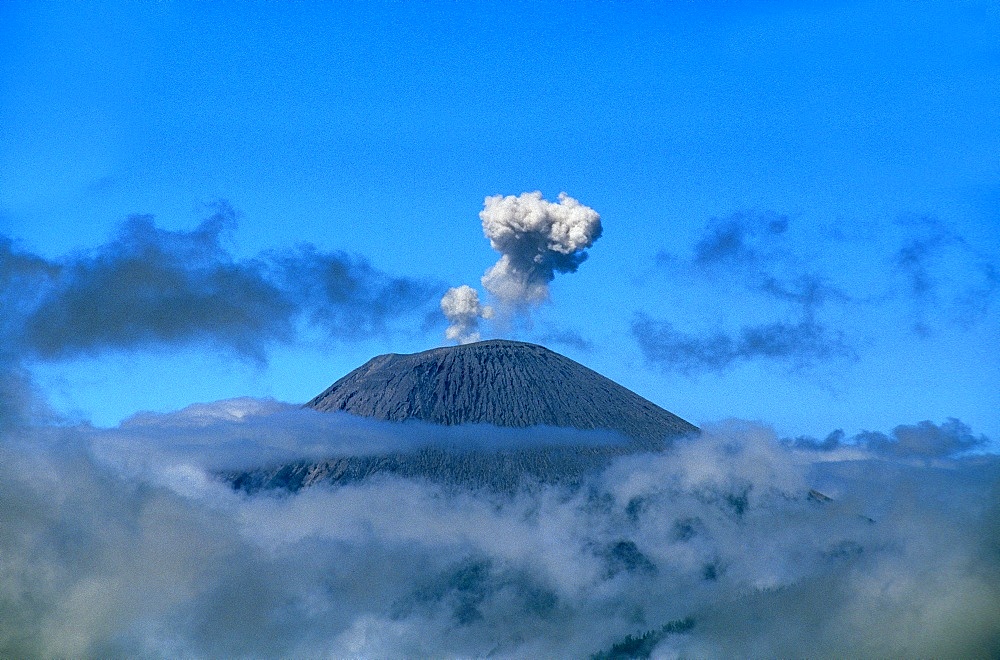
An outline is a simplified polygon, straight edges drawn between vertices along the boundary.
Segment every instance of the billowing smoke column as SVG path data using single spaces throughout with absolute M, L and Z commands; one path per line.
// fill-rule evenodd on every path
M 485 199 L 484 208 L 480 213 L 484 234 L 501 257 L 481 278 L 482 285 L 497 300 L 503 315 L 527 312 L 531 307 L 549 299 L 548 285 L 557 273 L 575 272 L 588 256 L 586 251 L 600 237 L 602 230 L 599 213 L 563 192 L 555 203 L 544 200 L 540 191 L 534 191 L 515 196 L 490 196 Z M 446 316 L 452 324 L 445 333 L 448 339 L 455 341 L 476 341 L 478 320 L 490 318 L 492 311 L 489 307 L 479 308 L 478 295 L 468 286 L 449 290 L 441 304 Z M 459 300 L 469 304 L 460 311 L 449 312 Z
M 493 315 L 493 307 L 481 305 L 477 291 L 467 285 L 449 288 L 439 304 L 450 324 L 446 331 L 446 338 L 451 341 L 456 341 L 463 344 L 481 340 L 478 329 L 479 318 L 490 319 Z
M 480 215 L 485 236 L 490 239 L 491 247 L 501 253 L 501 258 L 482 278 L 482 285 L 504 305 L 519 308 L 544 301 L 548 296 L 548 284 L 557 272 L 574 272 L 587 257 L 586 250 L 601 236 L 602 230 L 599 213 L 561 192 L 557 203 L 547 202 L 538 191 L 517 196 L 488 196 Z

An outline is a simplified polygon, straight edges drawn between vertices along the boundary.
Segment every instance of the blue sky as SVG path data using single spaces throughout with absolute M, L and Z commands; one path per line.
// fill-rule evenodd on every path
M 140 410 L 170 411 L 188 404 L 245 395 L 303 402 L 376 353 L 418 351 L 443 344 L 446 322 L 436 304 L 448 286 L 473 285 L 496 260 L 477 217 L 486 196 L 539 191 L 550 201 L 563 191 L 600 213 L 603 231 L 577 272 L 555 275 L 548 302 L 501 323 L 485 323 L 482 334 L 540 342 L 601 372 L 696 424 L 732 417 L 762 420 L 788 436 L 879 430 L 953 416 L 996 441 L 1000 434 L 1000 45 L 1000 9 L 992 2 L 484 3 L 5 3 L 0 8 L 0 231 L 10 242 L 0 246 L 5 366 L 27 375 L 39 397 L 67 418 L 109 426 Z M 136 269 L 151 254 L 163 268 Z

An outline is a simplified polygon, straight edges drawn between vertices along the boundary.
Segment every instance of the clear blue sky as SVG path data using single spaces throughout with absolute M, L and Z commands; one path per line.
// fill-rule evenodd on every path
M 564 191 L 600 213 L 604 232 L 577 273 L 557 274 L 549 301 L 505 327 L 488 323 L 482 333 L 539 342 L 582 362 L 696 424 L 734 416 L 765 421 L 785 435 L 848 433 L 955 417 L 997 442 L 1000 431 L 1000 8 L 995 2 L 820 2 L 220 3 L 166 2 L 0 4 L 0 231 L 11 243 L 0 246 L 5 368 L 22 368 L 43 400 L 66 416 L 108 426 L 140 410 L 172 411 L 188 404 L 244 395 L 303 402 L 376 353 L 417 351 L 446 343 L 437 301 L 448 286 L 473 285 L 496 260 L 477 218 L 486 196 L 539 190 L 551 201 Z

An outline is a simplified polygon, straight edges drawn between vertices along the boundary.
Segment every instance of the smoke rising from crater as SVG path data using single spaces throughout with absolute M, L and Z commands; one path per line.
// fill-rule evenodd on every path
M 446 338 L 451 341 L 456 341 L 463 344 L 479 341 L 481 337 L 478 329 L 479 319 L 489 319 L 493 317 L 493 308 L 489 306 L 483 306 L 480 302 L 478 292 L 467 284 L 462 286 L 449 288 L 441 300 L 440 305 L 442 311 L 450 324 L 446 331 Z
M 557 273 L 574 273 L 588 256 L 586 252 L 601 235 L 602 229 L 599 213 L 561 192 L 557 203 L 547 202 L 538 191 L 517 196 L 488 196 L 480 215 L 484 232 L 493 249 L 501 253 L 501 258 L 482 278 L 482 285 L 503 304 L 516 308 L 539 303 L 548 298 L 548 285 Z
M 574 273 L 588 257 L 587 251 L 601 235 L 602 227 L 599 214 L 563 192 L 559 194 L 558 203 L 544 200 L 540 191 L 515 195 L 486 197 L 480 216 L 484 234 L 501 257 L 481 278 L 482 287 L 497 301 L 500 313 L 506 317 L 516 314 L 524 314 L 549 298 L 549 284 L 557 273 Z M 478 339 L 477 320 L 491 318 L 481 309 L 477 311 L 478 295 L 473 301 L 471 287 L 464 285 L 456 289 L 451 289 L 441 303 L 446 316 L 452 324 L 445 335 L 450 340 L 463 342 Z M 460 300 L 466 306 L 458 307 Z

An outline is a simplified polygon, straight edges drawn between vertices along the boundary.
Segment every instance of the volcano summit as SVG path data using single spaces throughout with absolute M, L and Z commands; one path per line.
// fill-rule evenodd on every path
M 492 340 L 403 355 L 391 354 L 378 356 L 343 377 L 305 406 L 321 411 L 341 411 L 393 422 L 414 419 L 445 425 L 488 424 L 505 427 L 557 426 L 584 430 L 599 429 L 618 431 L 651 449 L 661 448 L 664 440 L 698 431 L 696 427 L 625 388 L 578 363 L 539 345 L 505 340 Z
M 407 354 L 389 354 L 376 357 L 340 379 L 304 406 L 323 412 L 341 412 L 388 422 L 417 422 L 449 426 L 477 425 L 486 434 L 489 427 L 542 428 L 524 437 L 538 438 L 537 443 L 486 450 L 480 447 L 428 446 L 386 454 L 347 456 L 226 475 L 236 488 L 252 491 L 271 488 L 294 490 L 317 483 L 344 483 L 383 473 L 509 491 L 527 478 L 549 482 L 575 478 L 624 454 L 665 449 L 677 437 L 698 433 L 698 428 L 629 390 L 574 361 L 538 345 L 504 340 L 492 340 Z M 620 439 L 595 445 L 593 436 L 579 435 L 579 443 L 557 446 L 545 442 L 547 434 L 567 437 L 566 430 L 597 431 Z

